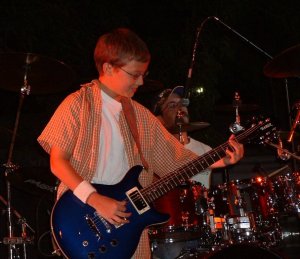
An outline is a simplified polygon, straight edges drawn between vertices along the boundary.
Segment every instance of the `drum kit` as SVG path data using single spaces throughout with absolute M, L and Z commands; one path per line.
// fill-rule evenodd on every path
M 232 245 L 250 244 L 261 247 L 271 249 L 280 245 L 283 240 L 289 238 L 299 238 L 300 233 L 296 226 L 292 231 L 288 231 L 281 225 L 280 220 L 283 215 L 300 215 L 300 172 L 291 172 L 289 166 L 283 166 L 274 176 L 262 177 L 256 177 L 246 180 L 234 180 L 206 189 L 201 183 L 193 182 L 186 183 L 156 201 L 155 206 L 158 211 L 170 214 L 170 219 L 165 226 L 153 227 L 149 230 L 154 258 L 208 258 L 218 251 Z M 189 257 L 183 257 L 188 253 Z
M 237 180 L 229 180 L 224 183 L 207 188 L 199 182 L 191 181 L 184 183 L 157 200 L 154 204 L 157 211 L 170 214 L 170 220 L 163 225 L 153 226 L 149 229 L 149 233 L 153 259 L 196 258 L 299 258 L 299 249 L 295 257 L 291 254 L 287 255 L 282 247 L 294 241 L 299 248 L 300 241 L 300 171 L 294 166 L 286 165 L 263 176 L 256 176 L 249 179 Z M 283 52 L 266 65 L 264 69 L 265 75 L 276 78 L 300 77 L 300 44 Z M 290 151 L 284 148 L 280 138 L 283 134 L 289 142 L 293 142 L 296 128 L 300 122 L 300 104 L 295 103 L 297 114 L 289 132 L 279 132 L 279 144 L 266 143 L 276 149 L 279 157 L 283 160 L 293 159 L 293 161 L 300 161 L 299 157 L 294 150 Z M 235 93 L 234 105 L 227 109 L 236 111 L 236 121 L 228 127 L 233 134 L 244 129 L 241 125 L 238 111 L 241 106 L 238 93 Z M 195 128 L 185 125 L 183 129 L 187 132 Z M 253 105 L 249 106 L 243 106 L 252 111 L 256 109 Z M 178 133 L 182 127 L 172 132 Z
M 37 178 L 32 177 L 32 168 L 28 174 L 24 174 L 24 171 L 17 165 L 13 163 L 13 155 L 22 107 L 26 96 L 30 94 L 38 95 L 51 94 L 57 93 L 67 89 L 75 79 L 75 73 L 65 64 L 57 60 L 44 56 L 31 53 L 0 53 L 0 69 L 1 73 L 0 84 L 1 89 L 20 93 L 19 101 L 13 130 L 8 132 L 11 137 L 11 141 L 9 147 L 7 162 L 3 166 L 5 170 L 5 186 L 6 196 L 0 195 L 0 201 L 5 207 L 6 220 L 7 236 L 1 237 L 0 244 L 8 247 L 7 258 L 11 259 L 24 258 L 29 258 L 27 246 L 32 245 L 35 241 L 35 230 L 28 223 L 24 216 L 19 213 L 12 205 L 12 195 L 11 183 L 20 186 L 24 189 L 39 193 L 46 191 L 54 192 L 53 187 Z M 20 225 L 17 229 L 16 224 Z M 22 177 L 20 174 L 22 171 Z

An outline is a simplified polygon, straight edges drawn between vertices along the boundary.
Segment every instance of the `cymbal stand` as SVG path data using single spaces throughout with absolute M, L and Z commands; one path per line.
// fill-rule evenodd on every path
M 235 92 L 234 96 L 233 105 L 234 109 L 235 107 L 235 122 L 230 125 L 229 130 L 234 134 L 239 132 L 243 130 L 244 130 L 244 126 L 243 128 L 240 123 L 239 107 L 240 107 L 242 102 L 240 98 L 240 96 L 238 92 Z
M 184 123 L 184 113 L 179 109 L 176 115 L 175 122 L 176 126 L 180 127 L 179 128 L 179 140 L 181 144 L 184 144 L 185 142 L 182 132 L 182 127 Z
M 243 125 L 242 127 L 240 123 L 239 107 L 240 107 L 242 103 L 240 96 L 238 92 L 234 92 L 234 97 L 232 105 L 235 109 L 235 122 L 231 124 L 230 124 L 229 128 L 230 132 L 234 134 L 238 133 L 244 129 Z M 229 183 L 229 173 L 227 169 L 228 168 L 224 168 L 223 182 Z
M 288 120 L 289 126 L 292 130 L 293 125 L 292 124 L 291 108 L 290 103 L 289 91 L 288 84 L 288 79 L 284 79 L 285 84 L 285 88 L 287 104 Z M 291 144 L 291 149 L 292 153 L 295 153 L 296 151 L 296 149 L 294 141 L 292 141 L 292 137 L 290 135 L 288 142 L 292 143 Z M 296 170 L 297 168 L 296 162 L 294 159 L 292 162 L 293 169 Z
M 292 157 L 295 159 L 300 161 L 300 156 L 298 156 L 294 153 L 291 153 L 289 150 L 285 149 L 281 146 L 273 143 L 269 141 L 265 141 L 265 144 L 269 144 L 268 145 L 277 149 L 277 151 L 279 151 L 284 155 L 282 155 L 283 157 L 287 157 L 288 160 L 291 156 Z M 287 160 L 285 158 L 279 157 L 283 160 Z
M 16 136 L 17 131 L 21 112 L 21 108 L 23 104 L 26 95 L 29 95 L 30 91 L 30 86 L 28 85 L 27 76 L 28 71 L 30 68 L 30 62 L 26 61 L 27 63 L 25 67 L 24 81 L 24 85 L 21 89 L 18 108 L 11 141 L 8 155 L 8 159 L 6 164 L 4 164 L 5 170 L 6 185 L 7 201 L 7 222 L 8 236 L 3 239 L 4 244 L 8 245 L 8 258 L 11 259 L 21 258 L 17 247 L 15 246 L 22 244 L 23 246 L 23 258 L 25 259 L 27 258 L 26 247 L 26 243 L 30 242 L 30 238 L 27 238 L 26 227 L 26 221 L 23 220 L 22 227 L 22 237 L 15 237 L 13 232 L 12 213 L 13 211 L 11 205 L 11 188 L 10 183 L 7 176 L 18 168 L 18 166 L 12 163 L 12 157 Z

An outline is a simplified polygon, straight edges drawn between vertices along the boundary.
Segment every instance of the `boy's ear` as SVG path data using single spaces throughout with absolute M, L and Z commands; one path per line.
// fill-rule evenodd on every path
M 113 66 L 109 63 L 104 63 L 103 66 L 103 70 L 104 74 L 109 75 L 113 74 L 112 73 Z

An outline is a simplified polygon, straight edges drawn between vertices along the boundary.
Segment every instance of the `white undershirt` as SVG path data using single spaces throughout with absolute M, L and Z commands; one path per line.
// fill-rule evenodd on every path
M 190 138 L 190 142 L 189 143 L 185 145 L 185 148 L 190 150 L 200 156 L 206 153 L 211 150 L 211 147 L 201 142 L 197 141 L 192 138 Z M 206 188 L 210 188 L 210 182 L 211 170 L 207 169 L 197 174 L 191 178 L 193 180 L 202 183 Z
M 121 181 L 127 172 L 129 168 L 128 160 L 125 151 L 123 138 L 121 134 L 119 123 L 119 118 L 122 107 L 121 103 L 112 98 L 103 91 L 102 92 L 102 119 L 100 133 L 100 137 L 99 156 L 95 175 L 92 180 L 93 183 L 98 183 L 112 185 L 110 184 L 115 184 Z

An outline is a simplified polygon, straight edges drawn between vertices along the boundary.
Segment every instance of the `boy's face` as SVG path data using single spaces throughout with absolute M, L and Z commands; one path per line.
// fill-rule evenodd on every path
M 118 67 L 110 65 L 108 72 L 104 72 L 103 79 L 105 85 L 109 88 L 110 94 L 113 98 L 117 99 L 122 96 L 131 98 L 137 90 L 139 86 L 143 84 L 143 78 L 146 73 L 148 68 L 149 62 L 145 63 L 140 62 L 133 60 L 121 67 Z
M 182 106 L 182 98 L 178 96 L 178 95 L 174 93 L 170 95 L 162 106 L 161 109 L 161 118 L 165 127 L 168 129 L 176 128 L 176 117 L 178 113 L 179 109 L 181 111 L 183 116 L 182 118 L 184 123 L 189 123 L 188 109 L 184 106 Z

